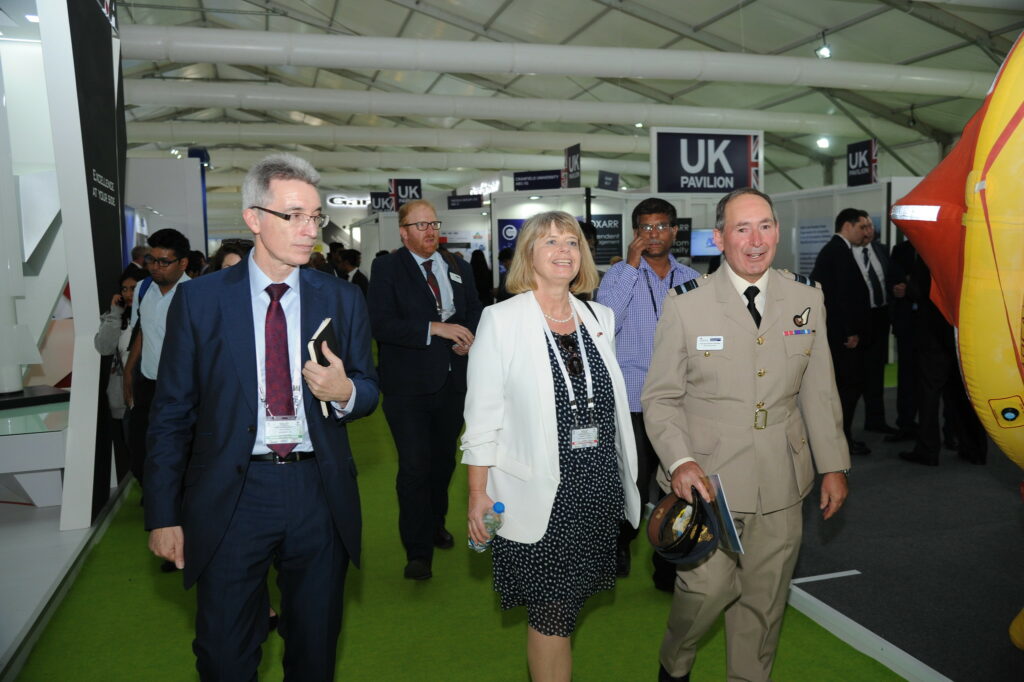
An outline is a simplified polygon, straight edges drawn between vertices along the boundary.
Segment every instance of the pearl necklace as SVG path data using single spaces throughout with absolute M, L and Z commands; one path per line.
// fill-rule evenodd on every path
M 561 324 L 569 322 L 573 319 L 573 315 L 571 312 L 570 316 L 564 319 L 558 319 L 545 313 L 544 314 L 542 310 L 544 317 L 553 322 Z

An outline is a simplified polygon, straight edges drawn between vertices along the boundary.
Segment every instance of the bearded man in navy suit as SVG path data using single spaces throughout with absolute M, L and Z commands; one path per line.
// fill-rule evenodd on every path
M 255 680 L 268 626 L 267 572 L 273 562 L 281 593 L 281 634 L 285 641 L 284 668 L 286 680 L 333 680 L 345 576 L 349 561 L 359 565 L 361 521 L 355 467 L 346 432 L 347 423 L 374 411 L 379 391 L 371 357 L 369 324 L 363 297 L 356 286 L 312 269 L 300 269 L 309 259 L 321 228 L 327 223 L 316 186 L 320 177 L 308 162 L 288 154 L 266 157 L 250 170 L 243 186 L 243 219 L 256 238 L 253 250 L 243 263 L 182 285 L 170 310 L 150 424 L 145 483 L 145 508 L 150 550 L 183 568 L 185 588 L 197 584 L 196 665 L 202 680 Z M 321 344 L 329 366 L 311 361 L 306 343 L 328 317 L 338 345 Z

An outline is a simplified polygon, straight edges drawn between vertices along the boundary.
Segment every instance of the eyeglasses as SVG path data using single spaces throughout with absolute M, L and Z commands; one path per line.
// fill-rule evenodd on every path
M 329 216 L 324 214 L 314 215 L 299 213 L 284 213 L 276 211 L 259 206 L 250 206 L 251 209 L 257 209 L 273 215 L 287 221 L 297 227 L 301 228 L 312 222 L 320 229 L 324 228 L 329 222 Z
M 671 224 L 663 223 L 654 225 L 650 224 L 641 224 L 636 228 L 644 232 L 649 232 L 656 231 L 660 232 L 669 230 L 673 227 Z
M 407 223 L 400 225 L 403 227 L 414 227 L 420 231 L 424 231 L 428 229 L 439 230 L 442 224 L 442 221 L 420 221 Z
M 574 376 L 580 376 L 584 373 L 584 369 L 577 342 L 575 336 L 564 335 L 557 338 L 557 343 L 566 356 L 566 365 L 570 374 Z
M 144 262 L 148 265 L 155 264 L 159 267 L 168 267 L 184 259 L 182 258 L 169 259 L 163 258 L 155 258 L 152 256 L 147 254 L 144 258 Z

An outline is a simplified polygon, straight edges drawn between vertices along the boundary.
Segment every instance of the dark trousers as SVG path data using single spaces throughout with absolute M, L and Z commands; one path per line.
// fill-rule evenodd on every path
M 198 580 L 195 650 L 196 666 L 203 681 L 255 681 L 261 657 L 261 644 L 267 638 L 269 603 L 267 576 L 272 561 L 277 571 L 281 598 L 279 634 L 284 638 L 284 680 L 299 682 L 327 682 L 334 679 L 337 643 L 341 625 L 343 591 L 349 557 L 330 516 L 316 460 L 280 465 L 269 462 L 253 462 L 249 465 L 241 496 L 221 544 Z
M 888 305 L 871 309 L 870 318 L 870 332 L 864 348 L 864 380 L 865 428 L 877 427 L 886 424 L 884 404 L 884 373 L 887 359 L 890 322 Z
M 859 399 L 864 391 L 864 355 L 863 350 L 860 346 L 850 349 L 844 347 L 838 342 L 830 345 L 837 386 L 843 413 L 843 429 L 848 442 L 851 438 L 852 419 Z
M 897 369 L 897 419 L 896 424 L 899 429 L 906 430 L 915 428 L 917 421 L 917 401 L 916 396 L 918 389 L 918 375 L 915 333 L 912 328 L 900 332 L 896 336 L 896 345 L 898 362 Z
M 930 339 L 923 338 L 917 349 L 919 390 L 917 397 L 919 404 L 919 425 L 915 451 L 937 463 L 941 447 L 941 431 L 945 432 L 955 437 L 960 455 L 968 460 L 984 462 L 987 454 L 987 435 L 971 404 L 962 382 L 954 350 Z M 940 399 L 942 403 L 946 421 L 945 428 L 940 429 L 939 420 Z
M 647 435 L 642 412 L 631 412 L 631 417 L 637 454 L 637 478 L 635 482 L 639 495 L 641 507 L 649 501 L 657 502 L 657 500 L 651 500 L 650 492 L 652 479 L 654 478 L 659 462 L 657 455 Z M 620 525 L 619 546 L 627 546 L 638 534 L 640 529 L 632 527 L 628 520 Z
M 399 507 L 399 531 L 408 560 L 419 559 L 430 561 L 433 553 L 433 540 L 436 530 L 443 527 L 448 508 L 448 489 L 454 469 L 457 439 L 462 428 L 465 391 L 454 389 L 450 372 L 448 378 L 438 393 L 426 395 L 384 395 L 383 408 L 398 454 L 398 471 L 396 485 Z
M 144 465 L 147 449 L 146 441 L 149 423 L 149 415 L 155 392 L 156 381 L 149 379 L 138 372 L 135 376 L 133 383 L 133 393 L 134 405 L 129 411 L 129 428 L 128 443 L 131 459 L 131 470 L 138 482 L 142 485 Z

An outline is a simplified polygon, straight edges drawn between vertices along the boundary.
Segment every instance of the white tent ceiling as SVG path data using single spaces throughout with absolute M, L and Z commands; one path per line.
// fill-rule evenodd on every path
M 925 173 L 932 167 L 978 107 L 985 88 L 1024 25 L 1024 0 L 728 0 L 243 0 L 158 0 L 118 3 L 124 51 L 130 154 L 146 155 L 195 142 L 209 148 L 216 171 L 236 175 L 253 150 L 270 148 L 317 154 L 320 169 L 340 178 L 376 178 L 378 172 L 421 167 L 447 189 L 471 169 L 560 167 L 560 148 L 579 140 L 593 168 L 619 166 L 629 186 L 645 186 L 646 124 L 670 121 L 681 125 L 764 128 L 769 190 L 822 185 L 848 143 L 875 136 L 882 143 L 884 164 L 895 174 Z M 825 41 L 833 50 L 831 62 L 817 61 L 813 51 Z M 831 140 L 831 148 L 820 151 L 814 141 L 823 134 Z

